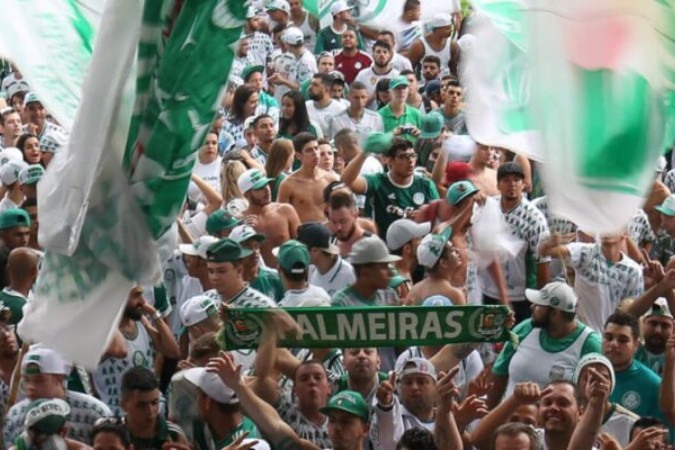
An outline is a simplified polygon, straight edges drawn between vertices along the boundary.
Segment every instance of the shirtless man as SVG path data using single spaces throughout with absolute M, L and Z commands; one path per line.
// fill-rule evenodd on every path
M 278 194 L 278 202 L 283 203 L 290 203 L 297 212 L 301 223 L 314 222 L 323 222 L 325 218 L 323 210 L 323 190 L 327 184 L 338 179 L 336 174 L 319 168 L 319 152 L 317 139 L 311 133 L 303 132 L 295 136 L 293 140 L 296 157 L 301 163 L 300 168 L 281 183 Z
M 469 163 L 473 173 L 472 180 L 478 189 L 484 194 L 488 196 L 494 196 L 500 193 L 497 187 L 497 171 L 489 167 L 491 161 L 494 153 L 492 148 L 478 143 L 476 150 Z
M 276 258 L 272 253 L 272 249 L 279 246 L 285 242 L 296 237 L 297 231 L 300 221 L 295 209 L 290 204 L 272 202 L 269 184 L 271 180 L 267 178 L 258 169 L 250 169 L 239 176 L 237 183 L 239 188 L 248 202 L 249 206 L 243 213 L 249 223 L 260 233 L 267 237 L 261 244 L 261 254 L 266 264 L 270 267 L 276 267 L 277 263 Z
M 451 227 L 445 226 L 439 234 L 430 234 L 423 238 L 417 249 L 417 256 L 418 264 L 424 267 L 428 276 L 413 286 L 404 303 L 408 305 L 420 305 L 426 298 L 437 295 L 445 296 L 452 301 L 453 305 L 466 305 L 465 295 L 461 290 L 453 286 L 450 280 L 456 276 L 457 271 L 461 269 L 460 259 L 458 250 L 454 248 L 450 241 L 452 233 Z
M 341 256 L 347 257 L 351 251 L 352 245 L 358 240 L 365 236 L 372 236 L 374 233 L 363 228 L 358 221 L 358 209 L 352 194 L 343 190 L 339 190 L 331 194 L 329 202 L 328 216 L 329 218 L 328 226 L 334 233 L 337 238 L 337 242 Z

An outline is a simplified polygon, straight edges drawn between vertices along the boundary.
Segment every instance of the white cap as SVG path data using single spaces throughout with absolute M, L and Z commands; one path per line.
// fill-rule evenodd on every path
M 415 238 L 420 238 L 430 233 L 431 229 L 431 222 L 417 223 L 409 219 L 402 218 L 395 221 L 387 228 L 386 239 L 387 245 L 390 251 L 395 251 L 401 248 Z
M 242 224 L 233 228 L 228 237 L 236 242 L 240 244 L 250 239 L 254 239 L 261 242 L 265 239 L 265 236 L 256 232 L 256 230 L 251 226 L 247 224 Z
M 436 13 L 433 17 L 429 24 L 432 29 L 440 28 L 450 26 L 452 25 L 452 16 L 448 13 Z
M 38 183 L 44 174 L 45 172 L 44 168 L 38 164 L 32 164 L 22 169 L 19 175 L 19 180 L 21 184 L 26 185 L 34 185 Z
M 180 244 L 179 247 L 180 252 L 184 254 L 193 256 L 197 256 L 205 260 L 207 259 L 206 253 L 209 247 L 213 244 L 218 241 L 218 238 L 208 235 L 204 235 L 196 239 L 193 244 Z
M 205 368 L 193 368 L 189 369 L 184 372 L 185 379 L 200 389 L 209 397 L 219 403 L 226 404 L 238 404 L 239 402 L 233 390 L 223 383 L 221 379 L 214 373 L 207 372 Z
M 0 172 L 0 180 L 4 186 L 9 186 L 20 180 L 19 179 L 19 176 L 22 170 L 28 167 L 28 164 L 21 160 L 10 160 L 1 167 Z
M 190 298 L 184 302 L 180 309 L 180 317 L 182 326 L 186 328 L 199 323 L 206 319 L 215 315 L 218 313 L 218 308 L 215 303 L 210 297 L 203 295 L 199 295 Z
M 587 366 L 595 364 L 600 364 L 606 367 L 610 374 L 610 394 L 612 393 L 616 384 L 615 374 L 612 363 L 604 355 L 592 352 L 594 353 L 587 353 L 578 361 L 577 366 L 573 375 L 573 382 L 578 385 L 581 372 Z
M 644 316 L 645 318 L 653 316 L 659 316 L 668 317 L 672 319 L 673 317 L 672 313 L 670 312 L 668 304 L 666 299 L 662 297 L 658 297 L 655 301 L 651 308 L 646 312 Z
M 21 151 L 15 147 L 6 147 L 0 151 L 0 166 L 4 165 L 10 161 L 23 161 L 23 155 Z
M 250 190 L 255 190 L 260 189 L 269 184 L 272 180 L 266 177 L 264 173 L 257 169 L 249 169 L 241 174 L 237 179 L 237 183 L 238 187 L 242 194 L 246 193 Z
M 25 355 L 21 364 L 21 375 L 32 374 L 46 374 L 67 375 L 70 373 L 71 367 L 63 357 L 53 350 L 44 347 L 38 344 L 33 346 Z M 37 366 L 37 371 L 28 367 L 33 365 Z
M 271 448 L 269 444 L 266 440 L 262 439 L 255 439 L 247 438 L 242 441 L 242 445 L 248 444 L 250 443 L 257 442 L 256 444 L 249 448 L 252 450 L 271 450 Z
M 281 38 L 284 43 L 291 45 L 298 45 L 304 43 L 304 33 L 299 28 L 295 27 L 288 27 L 284 32 Z
M 552 282 L 547 284 L 540 290 L 526 289 L 525 294 L 527 299 L 535 305 L 546 306 L 566 312 L 576 312 L 577 302 L 577 298 L 573 288 L 563 282 Z
M 290 5 L 287 0 L 271 0 L 267 3 L 266 7 L 267 11 L 276 10 L 280 10 L 285 12 L 290 15 Z
M 406 376 L 415 374 L 416 375 L 426 375 L 435 380 L 437 377 L 435 368 L 431 362 L 423 357 L 401 358 L 399 357 L 395 364 L 395 370 L 397 374 L 397 379 L 401 380 Z
M 70 414 L 70 406 L 66 401 L 56 398 L 40 399 L 34 401 L 29 404 L 25 417 L 24 425 L 27 429 L 41 424 L 46 428 L 52 428 L 54 433 L 58 432 L 65 425 L 67 416 Z M 44 433 L 46 430 L 42 430 Z
M 342 0 L 337 0 L 339 1 L 336 1 L 331 5 L 330 10 L 331 16 L 335 16 L 337 14 L 341 12 L 346 11 L 353 9 L 346 1 Z
M 451 228 L 447 227 L 441 234 L 430 234 L 425 236 L 420 243 L 417 249 L 417 260 L 420 265 L 429 269 L 433 268 L 439 260 L 445 247 L 451 236 L 452 232 Z

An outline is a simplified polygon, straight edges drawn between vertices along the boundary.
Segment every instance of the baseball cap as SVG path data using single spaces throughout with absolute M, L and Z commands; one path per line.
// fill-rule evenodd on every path
M 346 11 L 353 9 L 351 6 L 349 6 L 347 2 L 343 0 L 339 0 L 334 2 L 331 6 L 330 10 L 331 16 L 335 16 L 337 14 L 341 12 Z
M 450 14 L 446 13 L 437 13 L 431 18 L 430 25 L 431 29 L 446 27 L 452 25 L 452 18 Z
M 281 10 L 282 11 L 287 12 L 285 13 L 290 14 L 290 6 L 287 0 L 271 0 L 267 3 L 266 7 L 267 11 Z
M 26 107 L 28 104 L 36 102 L 40 102 L 39 98 L 35 92 L 28 92 L 24 98 L 23 106 Z
M 409 86 L 409 82 L 405 76 L 398 76 L 393 78 L 390 82 L 389 89 L 391 90 L 395 89 L 399 87 L 405 87 Z
M 402 218 L 395 221 L 391 224 L 387 230 L 386 237 L 387 247 L 392 251 L 398 250 L 413 239 L 422 237 L 431 232 L 431 222 L 417 223 L 409 219 Z
M 245 18 L 247 19 L 251 19 L 257 16 L 257 12 L 258 13 L 255 7 L 253 6 L 249 6 L 246 11 L 246 15 Z
M 374 235 L 359 239 L 352 247 L 351 251 L 349 254 L 349 261 L 353 264 L 358 264 L 386 263 L 395 262 L 401 260 L 401 257 L 389 254 L 389 251 L 385 243 L 378 237 Z
M 9 186 L 20 180 L 19 179 L 19 176 L 22 170 L 28 167 L 28 164 L 21 160 L 10 160 L 4 164 L 0 170 L 0 181 L 2 181 L 2 185 Z
M 188 369 L 184 373 L 184 377 L 191 383 L 199 388 L 209 397 L 219 403 L 230 405 L 239 403 L 234 391 L 224 383 L 216 374 L 209 372 L 202 367 Z
M 508 162 L 503 164 L 498 168 L 497 175 L 497 180 L 499 181 L 506 176 L 511 175 L 518 175 L 521 179 L 525 177 L 522 167 L 518 163 L 514 162 Z
M 39 147 L 40 151 L 45 152 L 52 153 L 56 153 L 61 150 L 62 147 L 66 145 L 67 139 L 66 135 L 62 132 L 51 129 L 47 131 L 40 137 L 39 142 Z
M 332 396 L 329 400 L 326 406 L 320 409 L 320 412 L 326 414 L 332 411 L 343 411 L 358 417 L 364 422 L 368 422 L 369 418 L 369 409 L 368 405 L 361 394 L 355 391 L 349 390 L 343 390 Z
M 664 200 L 661 205 L 655 207 L 656 210 L 665 215 L 670 216 L 675 216 L 675 194 L 672 194 Z
M 21 364 L 21 375 L 44 374 L 69 375 L 70 371 L 70 365 L 56 352 L 42 346 L 33 346 L 26 354 Z
M 38 399 L 31 402 L 28 406 L 24 423 L 26 429 L 32 429 L 43 435 L 49 435 L 58 433 L 65 425 L 70 412 L 70 408 L 67 402 L 61 399 L 55 398 L 49 399 Z
M 218 238 L 208 235 L 198 237 L 192 244 L 180 244 L 179 249 L 181 253 L 186 255 L 197 256 L 203 259 L 207 259 L 207 249 L 214 243 L 218 242 Z
M 446 169 L 446 181 L 450 184 L 457 182 L 457 181 L 466 180 L 472 172 L 472 170 L 468 163 L 459 161 L 454 161 L 447 164 Z
M 207 249 L 207 261 L 216 263 L 229 262 L 234 262 L 242 259 L 252 254 L 251 250 L 242 248 L 239 243 L 229 238 L 224 238 L 213 244 Z
M 26 211 L 22 209 L 16 208 L 9 208 L 0 213 L 0 230 L 2 230 L 17 227 L 30 227 L 30 218 Z
M 424 358 L 416 357 L 404 359 L 396 364 L 397 379 L 400 380 L 409 375 L 414 375 L 418 374 L 430 376 L 432 379 L 436 380 L 436 372 L 435 368 L 431 362 Z
M 369 153 L 385 154 L 389 151 L 392 145 L 393 133 L 389 133 L 371 132 L 367 137 L 364 142 L 363 147 L 364 152 Z
M 573 382 L 578 385 L 581 372 L 586 367 L 593 364 L 600 364 L 605 366 L 609 370 L 611 383 L 610 390 L 610 394 L 612 393 L 616 383 L 614 370 L 611 362 L 603 354 L 593 352 L 585 354 L 578 362 L 573 377 Z
M 304 43 L 304 33 L 299 28 L 295 27 L 288 27 L 284 32 L 281 38 L 284 43 L 291 45 L 298 45 Z
M 434 295 L 423 299 L 422 306 L 434 307 L 449 306 L 453 306 L 452 301 L 448 298 L 444 296 L 440 295 Z
M 251 190 L 257 190 L 262 188 L 274 180 L 266 177 L 260 170 L 256 169 L 249 169 L 240 175 L 237 180 L 237 184 L 240 190 L 243 194 Z
M 235 227 L 230 233 L 229 238 L 240 244 L 249 240 L 249 239 L 253 239 L 259 242 L 265 241 L 265 236 L 256 232 L 256 230 L 251 226 L 247 224 L 242 224 Z
M 309 250 L 313 248 L 318 248 L 327 253 L 334 255 L 339 255 L 339 248 L 334 243 L 334 239 L 326 226 L 318 222 L 308 222 L 298 227 L 297 234 L 297 240 L 305 245 Z
M 566 312 L 575 312 L 577 305 L 577 298 L 573 288 L 563 282 L 552 282 L 547 284 L 540 290 L 530 289 L 526 289 L 525 294 L 527 299 L 535 305 L 546 306 Z
M 23 162 L 23 154 L 18 148 L 14 147 L 6 147 L 0 151 L 0 167 L 11 161 L 19 161 Z
M 184 302 L 180 309 L 180 317 L 182 326 L 178 334 L 182 334 L 191 326 L 197 324 L 208 318 L 218 314 L 218 308 L 214 302 L 210 297 L 203 295 L 199 295 L 190 298 Z
M 432 80 L 428 82 L 427 82 L 424 87 L 424 92 L 427 97 L 428 97 L 433 94 L 441 91 L 441 82 L 438 80 Z
M 241 220 L 236 218 L 229 214 L 223 209 L 219 209 L 210 215 L 209 215 L 206 222 L 206 231 L 210 234 L 215 234 L 221 231 L 233 228 L 242 222 Z
M 659 316 L 668 317 L 672 319 L 673 317 L 672 313 L 670 312 L 669 307 L 665 298 L 659 296 L 656 300 L 650 309 L 645 313 L 644 317 Z
M 252 74 L 256 72 L 264 73 L 265 69 L 263 65 L 253 65 L 249 66 L 246 66 L 242 71 L 240 76 L 244 81 L 248 81 L 248 77 Z
M 446 245 L 452 235 L 452 227 L 448 227 L 440 234 L 429 234 L 424 237 L 417 249 L 417 260 L 420 265 L 429 269 L 433 268 L 439 260 Z
M 439 113 L 432 112 L 427 114 L 422 117 L 420 129 L 421 132 L 419 137 L 422 139 L 435 139 L 439 137 L 443 129 L 444 125 L 444 121 L 443 117 Z
M 479 190 L 472 182 L 467 180 L 464 180 L 453 183 L 449 188 L 446 196 L 448 203 L 454 206 L 470 196 L 476 194 Z
M 24 185 L 34 185 L 38 183 L 44 174 L 44 169 L 41 165 L 37 164 L 32 164 L 22 169 L 19 175 L 19 182 Z
M 306 272 L 310 264 L 310 257 L 309 252 L 306 246 L 297 240 L 289 240 L 280 246 L 274 249 L 273 252 L 277 258 L 281 268 L 288 272 L 298 274 L 302 274 Z

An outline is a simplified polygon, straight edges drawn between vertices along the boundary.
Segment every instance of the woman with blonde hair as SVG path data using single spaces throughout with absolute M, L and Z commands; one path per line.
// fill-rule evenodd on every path
M 221 170 L 222 197 L 226 206 L 232 199 L 242 199 L 243 196 L 237 185 L 237 181 L 240 175 L 247 170 L 247 167 L 240 161 L 236 159 L 224 158 Z
M 281 183 L 291 171 L 294 159 L 294 149 L 292 141 L 288 139 L 279 138 L 272 144 L 265 169 L 268 178 L 274 179 L 270 184 L 272 201 L 276 201 L 277 197 L 278 189 Z

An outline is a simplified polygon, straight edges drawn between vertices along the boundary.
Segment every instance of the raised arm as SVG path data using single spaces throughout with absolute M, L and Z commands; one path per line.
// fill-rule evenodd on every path
M 213 188 L 210 184 L 206 182 L 199 176 L 195 174 L 192 174 L 191 179 L 197 186 L 204 196 L 206 204 L 203 210 L 205 214 L 209 215 L 221 207 L 223 203 L 223 198 L 217 190 Z
M 588 368 L 591 378 L 586 389 L 586 394 L 588 402 L 580 421 L 575 428 L 568 446 L 568 450 L 588 449 L 592 449 L 603 423 L 603 414 L 605 405 L 609 396 L 610 385 L 610 381 L 592 367 Z
M 345 168 L 341 176 L 341 181 L 348 185 L 355 194 L 365 194 L 367 187 L 366 179 L 359 174 L 368 156 L 365 152 L 360 152 Z

